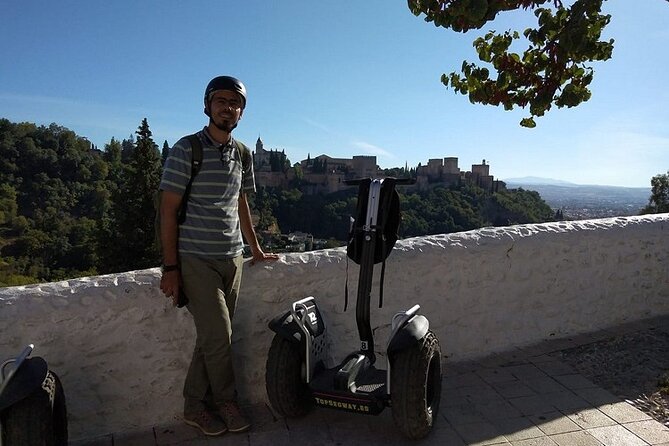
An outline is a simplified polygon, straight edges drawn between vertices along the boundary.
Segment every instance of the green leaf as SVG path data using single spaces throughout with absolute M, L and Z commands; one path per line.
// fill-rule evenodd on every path
M 525 118 L 520 121 L 520 125 L 527 128 L 534 128 L 536 127 L 536 123 L 532 117 L 528 118 Z

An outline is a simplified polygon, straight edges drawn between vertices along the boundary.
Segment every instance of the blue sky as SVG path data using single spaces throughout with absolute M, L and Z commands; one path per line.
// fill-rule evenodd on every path
M 457 157 L 463 171 L 485 158 L 497 178 L 539 176 L 586 184 L 649 187 L 651 177 L 669 170 L 669 96 L 666 79 L 669 38 L 669 4 L 662 0 L 607 0 L 603 9 L 613 17 L 604 37 L 616 39 L 613 60 L 595 64 L 592 100 L 572 109 L 553 109 L 530 130 L 517 125 L 528 112 L 472 104 L 440 83 L 440 74 L 458 70 L 463 60 L 477 61 L 471 42 L 478 35 L 493 28 L 499 31 L 531 24 L 534 17 L 526 11 L 510 12 L 479 32 L 460 34 L 434 26 L 411 14 L 404 1 L 373 0 L 273 1 L 261 0 L 231 1 L 121 0 L 3 1 L 0 19 L 0 116 L 15 122 L 56 123 L 71 129 L 102 148 L 111 138 L 126 139 L 146 116 L 157 144 L 172 143 L 207 124 L 202 111 L 202 93 L 207 82 L 218 74 L 232 74 L 245 81 L 249 96 L 248 106 L 234 136 L 252 146 L 260 135 L 267 149 L 283 149 L 292 162 L 322 154 L 333 156 L 376 155 L 380 167 L 425 164 L 429 158 Z

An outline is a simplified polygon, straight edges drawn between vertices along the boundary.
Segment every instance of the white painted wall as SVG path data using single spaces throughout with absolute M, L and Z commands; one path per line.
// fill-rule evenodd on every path
M 376 350 L 383 352 L 392 315 L 418 302 L 442 344 L 446 364 L 536 343 L 545 339 L 563 337 L 669 313 L 669 214 L 481 229 L 468 232 L 409 239 L 398 242 L 387 263 L 384 308 L 377 310 L 378 273 L 372 297 L 372 326 L 376 328 Z M 36 344 L 34 356 L 43 356 L 63 381 L 68 404 L 72 440 L 137 428 L 171 420 L 182 409 L 181 387 L 194 342 L 194 332 L 188 311 L 173 308 L 158 290 L 159 269 L 123 273 L 47 284 L 0 289 L 0 360 L 16 354 L 28 343 Z M 341 360 L 345 354 L 356 349 L 355 302 L 358 266 L 349 262 L 349 311 L 343 313 L 346 257 L 343 249 L 284 255 L 278 262 L 245 268 L 241 297 L 234 323 L 234 345 L 237 357 L 239 391 L 243 400 L 253 402 L 265 401 L 264 372 L 266 353 L 273 337 L 266 323 L 295 300 L 315 295 L 335 340 L 332 357 Z

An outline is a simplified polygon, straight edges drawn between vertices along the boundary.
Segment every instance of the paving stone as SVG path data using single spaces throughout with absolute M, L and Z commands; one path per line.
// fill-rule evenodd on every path
M 287 426 L 284 419 L 275 415 L 268 405 L 261 404 L 243 407 L 244 411 L 250 419 L 252 426 L 252 431 L 256 432 L 269 431 L 286 430 Z
M 442 381 L 442 389 L 448 389 L 464 387 L 475 386 L 480 386 L 485 384 L 485 381 L 477 374 L 473 372 L 469 372 L 460 374 L 453 376 L 444 378 Z
M 102 436 L 88 439 L 81 439 L 69 442 L 69 446 L 113 446 L 113 436 L 110 434 Z
M 669 428 L 653 420 L 649 420 L 645 421 L 641 421 L 624 424 L 624 427 L 632 432 L 645 441 L 652 445 L 655 445 L 663 443 L 669 443 Z
M 529 439 L 515 441 L 510 444 L 513 446 L 556 446 L 556 443 L 548 437 L 541 437 L 537 438 Z
M 531 396 L 509 399 L 509 403 L 515 407 L 524 415 L 528 416 L 539 415 L 554 412 L 555 408 L 547 401 L 543 395 L 535 395 Z
M 402 438 L 401 432 L 395 427 L 385 426 L 380 423 L 375 428 L 371 428 L 367 423 L 352 426 L 342 423 L 332 423 L 327 426 L 329 433 L 329 441 L 336 445 L 366 446 L 372 444 L 387 444 L 391 439 L 398 438 Z M 320 444 L 317 441 L 310 444 Z
M 461 424 L 471 424 L 485 421 L 485 417 L 477 410 L 475 406 L 469 404 L 467 405 L 446 407 L 440 410 L 441 414 L 451 425 L 455 426 Z
M 560 446 L 604 446 L 601 442 L 594 437 L 589 432 L 583 431 L 576 432 L 572 432 L 553 435 L 549 437 Z
M 499 353 L 495 353 L 484 358 L 479 361 L 481 368 L 496 368 L 513 364 L 519 364 L 528 362 L 525 355 L 520 351 L 515 350 Z
M 513 381 L 518 380 L 512 374 L 503 367 L 494 368 L 478 370 L 477 373 L 484 381 L 490 384 Z
M 470 402 L 466 395 L 463 395 L 455 389 L 443 389 L 442 387 L 440 406 L 441 408 L 455 406 L 459 406 L 469 404 Z
M 552 349 L 553 352 L 556 352 L 574 347 L 575 343 L 568 338 L 561 338 L 559 339 L 550 339 L 545 342 L 547 349 Z
M 552 412 L 544 415 L 534 416 L 530 417 L 531 421 L 543 432 L 547 435 L 551 435 L 578 431 L 582 429 L 575 423 L 561 413 L 559 412 Z
M 447 370 L 451 373 L 459 374 L 475 372 L 481 368 L 481 366 L 478 362 L 469 360 L 471 361 L 462 361 L 454 363 L 449 363 Z
M 513 418 L 517 418 L 522 416 L 522 413 L 516 408 L 506 401 L 504 400 L 498 402 L 484 402 L 479 404 L 475 404 L 476 409 L 481 413 L 486 420 L 492 421 Z
M 508 443 L 500 429 L 491 423 L 485 422 L 476 422 L 478 423 L 461 424 L 453 425 L 455 430 L 464 440 L 468 446 L 482 446 L 502 444 L 508 444 Z
M 591 434 L 598 440 L 606 446 L 648 446 L 648 444 L 637 436 L 620 425 L 615 425 L 613 426 L 608 426 L 589 429 L 586 431 Z
M 276 446 L 292 446 L 288 430 L 287 429 L 282 431 L 279 430 L 275 431 L 262 431 L 256 432 L 252 430 L 249 434 L 249 446 L 265 446 L 269 445 Z
M 537 362 L 536 366 L 547 374 L 554 377 L 559 376 L 566 375 L 570 375 L 575 373 L 574 369 L 570 366 L 561 361 L 557 360 L 551 360 L 553 361 Z
M 538 355 L 530 355 L 528 361 L 529 362 L 536 365 L 548 362 L 553 362 L 557 360 L 554 356 L 547 354 L 540 354 Z
M 618 402 L 620 403 L 608 404 L 598 406 L 598 409 L 618 423 L 627 423 L 637 421 L 651 420 L 650 416 L 639 410 L 624 402 Z
M 327 425 L 306 426 L 300 425 L 301 426 L 291 429 L 289 428 L 288 432 L 290 444 L 310 444 L 319 445 L 331 443 L 331 437 Z
M 587 409 L 593 406 L 585 400 L 569 391 L 565 391 L 561 392 L 556 392 L 544 395 L 542 395 L 550 405 L 563 412 Z
M 422 441 L 418 442 L 411 440 L 407 440 L 407 444 L 411 446 L 418 444 L 434 444 L 454 446 L 465 446 L 465 443 L 453 428 L 449 426 L 448 428 L 437 429 Z M 395 444 L 395 442 L 387 444 Z
M 452 390 L 459 396 L 464 398 L 469 401 L 494 401 L 504 399 L 493 387 L 485 383 L 478 386 L 472 386 L 464 387 L 457 389 Z
M 586 388 L 584 389 L 574 389 L 573 392 L 581 397 L 590 403 L 594 406 L 599 406 L 603 405 L 616 403 L 621 402 L 621 399 L 617 397 L 608 391 L 604 389 L 600 388 Z
M 249 446 L 249 432 L 235 433 L 228 432 L 220 436 L 211 437 L 207 437 L 205 443 L 201 443 L 204 445 L 211 446 Z
M 513 366 L 505 367 L 507 371 L 517 378 L 518 380 L 523 381 L 534 379 L 544 378 L 547 376 L 545 372 L 533 364 L 524 364 L 522 365 L 517 365 Z
M 493 422 L 500 430 L 508 441 L 512 442 L 514 441 L 541 437 L 545 435 L 531 420 L 525 417 L 516 417 L 518 418 L 501 419 L 493 421 Z
M 502 382 L 493 384 L 494 389 L 501 395 L 506 398 L 513 398 L 536 395 L 536 392 L 526 385 L 519 381 L 510 381 L 508 382 Z
M 538 394 L 546 394 L 556 392 L 563 392 L 567 389 L 553 378 L 548 376 L 544 376 L 544 377 L 525 380 L 523 382 L 524 384 Z
M 358 429 L 349 427 L 344 423 L 338 423 L 339 428 L 337 432 L 330 429 L 332 445 L 347 446 L 351 444 L 366 446 L 376 445 L 391 446 L 442 445 L 465 446 L 464 442 L 449 423 L 443 417 L 438 416 L 430 433 L 424 438 L 420 440 L 411 440 L 404 437 L 395 424 L 392 415 L 389 411 L 378 416 L 362 416 L 369 428 L 361 433 Z M 274 446 L 271 442 L 263 446 Z
M 568 413 L 567 417 L 584 429 L 606 426 L 615 425 L 616 422 L 597 409 L 592 408 L 588 409 L 580 410 L 574 413 Z
M 552 360 L 550 354 L 554 353 L 552 348 L 548 348 L 543 344 L 535 344 L 525 347 L 519 348 L 520 356 L 523 357 L 529 358 L 529 362 L 534 363 L 541 361 Z
M 565 375 L 555 376 L 555 378 L 558 382 L 566 387 L 566 388 L 571 389 L 596 388 L 597 386 L 589 380 L 581 375 L 577 374 L 573 374 L 571 375 Z
M 199 430 L 183 423 L 172 423 L 168 425 L 159 425 L 154 427 L 154 429 L 156 444 L 160 446 L 166 445 L 170 445 L 197 439 L 203 436 Z
M 115 434 L 113 436 L 113 446 L 148 446 L 156 444 L 155 437 L 153 429 L 144 429 L 142 430 L 132 431 Z

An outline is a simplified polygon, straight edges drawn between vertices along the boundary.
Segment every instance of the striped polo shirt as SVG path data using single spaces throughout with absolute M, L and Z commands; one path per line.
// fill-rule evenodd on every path
M 191 255 L 215 258 L 231 258 L 242 254 L 243 244 L 238 213 L 238 200 L 240 191 L 247 193 L 255 192 L 252 156 L 249 149 L 238 141 L 239 152 L 231 142 L 225 145 L 217 143 L 209 136 L 206 127 L 196 134 L 202 143 L 203 155 L 201 167 L 193 181 L 188 199 L 185 221 L 179 226 L 178 250 L 180 255 Z M 191 175 L 192 148 L 188 139 L 184 137 L 173 146 L 165 163 L 160 189 L 178 193 L 183 195 Z M 246 160 L 243 164 L 240 155 Z

